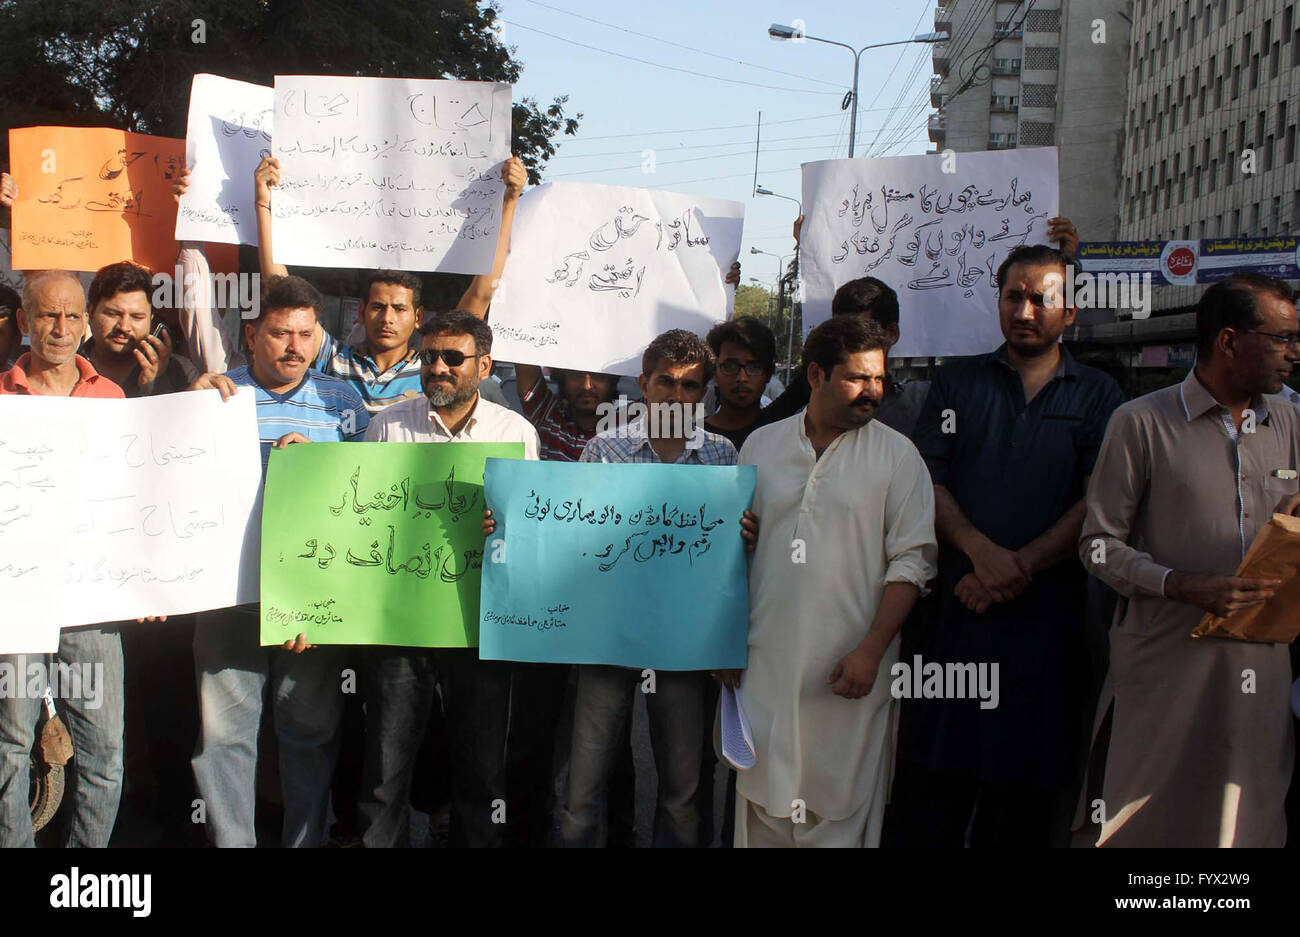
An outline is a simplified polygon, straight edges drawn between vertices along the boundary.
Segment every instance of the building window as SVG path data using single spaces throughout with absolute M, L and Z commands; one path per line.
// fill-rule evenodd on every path
M 1050 146 L 1055 142 L 1054 123 L 1041 121 L 1021 121 L 1019 128 L 1018 142 L 1022 146 Z
M 1273 168 L 1274 141 L 1275 141 L 1274 135 L 1269 134 L 1265 141 L 1263 164 L 1263 171 L 1268 172 Z
M 1023 84 L 1021 90 L 1020 105 L 1026 107 L 1056 107 L 1057 86 L 1045 84 Z
M 1278 77 L 1279 72 L 1280 60 L 1281 46 L 1279 42 L 1274 42 L 1270 56 L 1270 79 L 1274 79 Z
M 1044 10 L 1036 10 L 1030 9 L 1025 15 L 1023 25 L 1024 32 L 1060 32 L 1060 9 Z
M 1296 126 L 1293 124 L 1287 127 L 1285 138 L 1286 163 L 1289 164 L 1294 161 L 1295 153 L 1296 131 Z
M 1026 46 L 1023 50 L 1023 67 L 1027 69 L 1048 70 L 1056 70 L 1059 65 L 1059 53 L 1056 46 Z

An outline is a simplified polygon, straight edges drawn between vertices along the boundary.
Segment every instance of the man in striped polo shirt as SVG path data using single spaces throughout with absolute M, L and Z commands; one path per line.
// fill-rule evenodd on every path
M 412 339 L 423 318 L 420 278 L 413 274 L 383 269 L 370 276 L 365 303 L 358 312 L 357 324 L 365 330 L 365 340 L 356 344 L 339 341 L 319 326 L 316 331 L 315 369 L 348 380 L 361 394 L 371 415 L 402 399 L 422 396 L 421 368 Z M 505 184 L 498 242 L 492 272 L 475 276 L 457 307 L 483 319 L 495 285 L 503 270 L 515 208 L 528 176 L 521 159 L 513 156 L 502 165 L 501 177 Z M 266 156 L 254 171 L 254 185 L 262 274 L 268 277 L 288 274 L 287 267 L 272 260 L 272 189 L 280 184 L 279 160 Z M 496 381 L 485 377 L 478 388 L 483 398 L 503 406 L 507 403 Z M 177 184 L 177 191 L 183 191 L 187 182 Z
M 271 682 L 284 806 L 283 846 L 317 846 L 324 845 L 338 722 L 344 705 L 339 683 L 344 647 L 309 647 L 303 634 L 282 649 L 260 647 L 258 605 L 250 605 L 201 614 L 197 623 L 194 650 L 202 720 L 200 738 L 193 764 L 199 794 L 205 805 L 208 836 L 216 846 L 255 846 L 257 742 L 266 683 Z M 272 449 L 298 443 L 360 440 L 370 421 L 361 396 L 347 382 L 308 369 L 321 307 L 321 295 L 302 278 L 288 276 L 270 279 L 257 320 L 242 324 L 252 363 L 224 374 L 204 374 L 190 389 L 218 389 L 225 400 L 238 391 L 255 393 L 264 473 Z

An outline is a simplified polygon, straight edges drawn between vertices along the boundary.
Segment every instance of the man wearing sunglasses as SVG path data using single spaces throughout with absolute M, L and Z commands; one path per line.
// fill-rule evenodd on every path
M 367 670 L 385 677 L 372 683 L 372 701 L 379 718 L 368 721 L 361 810 L 366 846 L 405 844 L 410 814 L 409 796 L 417 751 L 435 701 L 436 685 L 441 684 L 449 741 L 452 792 L 451 845 L 478 847 L 507 845 L 509 813 L 505 824 L 493 822 L 494 801 L 507 801 L 505 753 L 512 686 L 512 665 L 508 662 L 479 660 L 477 648 L 440 649 L 380 647 L 366 649 L 372 660 Z M 437 312 L 422 326 L 419 356 L 424 396 L 399 402 L 375 416 L 366 434 L 367 441 L 430 442 L 522 442 L 526 459 L 538 459 L 539 434 L 523 416 L 480 397 L 478 386 L 491 372 L 492 331 L 486 322 L 467 311 Z

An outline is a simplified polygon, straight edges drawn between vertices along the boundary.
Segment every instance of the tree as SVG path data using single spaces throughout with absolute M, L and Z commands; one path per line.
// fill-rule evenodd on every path
M 171 137 L 184 137 L 192 76 L 203 71 L 270 86 L 276 73 L 458 79 L 517 83 L 523 67 L 498 37 L 498 7 L 466 0 L 375 0 L 363 4 L 342 0 L 61 0 L 0 0 L 0 116 L 0 166 L 8 166 L 8 129 L 33 125 L 104 126 Z M 567 95 L 544 106 L 529 97 L 513 103 L 512 150 L 525 164 L 533 184 L 555 151 L 554 138 L 575 133 L 582 115 L 566 116 Z M 359 293 L 359 271 L 303 270 L 323 291 L 351 295 Z M 440 276 L 428 291 L 427 305 L 455 303 L 467 280 Z M 254 263 L 246 251 L 241 264 Z
M 742 284 L 737 286 L 736 290 L 734 308 L 734 317 L 749 316 L 757 319 L 770 327 L 772 315 L 773 297 L 771 292 L 765 288 L 756 286 Z
M 106 125 L 137 132 L 184 137 L 192 75 L 205 71 L 269 86 L 277 74 L 332 74 L 518 82 L 522 68 L 497 33 L 498 10 L 493 3 L 479 6 L 471 0 L 438 0 L 416 3 L 388 0 L 360 4 L 343 0 L 161 0 L 151 3 L 125 0 L 0 0 L 0 32 L 6 52 L 0 60 L 1 163 L 8 163 L 7 129 L 38 124 Z M 514 152 L 525 162 L 534 184 L 554 150 L 553 137 L 576 132 L 581 115 L 565 116 L 566 95 L 544 107 L 529 97 L 516 102 L 513 109 Z

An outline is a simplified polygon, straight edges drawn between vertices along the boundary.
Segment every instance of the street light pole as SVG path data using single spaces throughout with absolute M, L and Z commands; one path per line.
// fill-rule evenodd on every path
M 907 44 L 932 44 L 950 39 L 948 32 L 934 32 L 921 34 L 910 39 L 868 45 L 858 49 L 845 43 L 807 35 L 789 26 L 772 24 L 768 31 L 770 37 L 776 40 L 805 39 L 844 48 L 854 54 L 854 66 L 852 88 L 847 101 L 847 106 L 851 107 L 848 156 L 852 159 L 855 151 L 858 90 L 861 54 L 870 49 Z
M 777 280 L 778 300 L 778 315 L 784 312 L 784 293 L 785 263 L 788 258 L 797 256 L 797 248 L 794 253 L 785 255 L 777 255 L 755 247 L 751 247 L 751 254 L 762 254 L 778 258 L 778 276 Z M 792 303 L 788 325 L 786 382 L 788 385 L 792 368 L 793 320 L 793 305 Z

